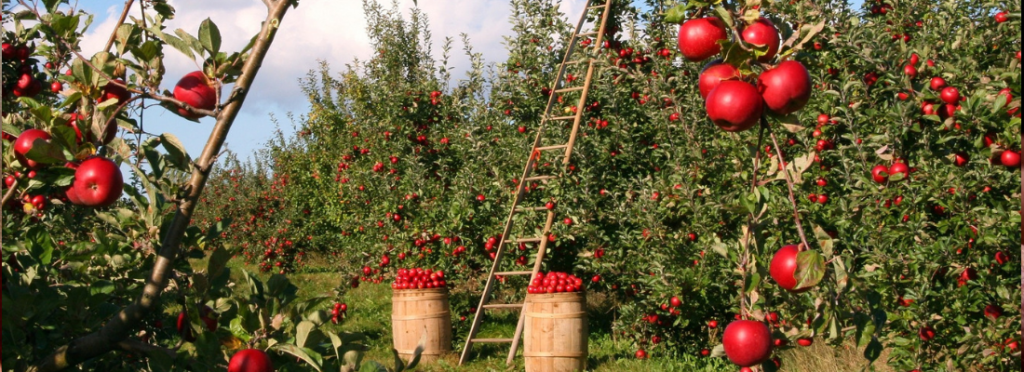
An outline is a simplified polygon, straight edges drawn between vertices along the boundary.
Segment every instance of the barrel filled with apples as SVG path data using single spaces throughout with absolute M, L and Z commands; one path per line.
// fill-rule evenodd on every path
M 527 372 L 572 372 L 586 370 L 589 333 L 587 315 L 586 297 L 582 290 L 582 280 L 566 273 L 540 273 L 532 282 L 529 288 L 525 307 L 524 338 L 524 350 L 525 368 Z
M 452 350 L 452 328 L 449 295 L 443 271 L 437 271 L 418 269 L 400 269 L 393 285 L 393 303 L 392 320 L 394 347 L 402 359 L 409 363 L 414 357 L 414 353 L 420 342 L 425 340 L 420 362 L 427 363 L 435 361 Z

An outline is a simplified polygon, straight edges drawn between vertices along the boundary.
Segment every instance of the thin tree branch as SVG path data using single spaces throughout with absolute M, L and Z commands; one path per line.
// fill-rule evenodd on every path
M 133 4 L 134 0 L 127 0 L 122 13 L 112 32 L 104 49 L 105 52 L 109 52 L 112 47 L 117 35 L 118 30 L 124 23 Z
M 744 235 L 743 240 L 744 251 L 741 269 L 743 284 L 740 290 L 741 294 L 740 303 L 740 314 L 742 319 L 746 320 L 748 312 L 747 309 L 749 305 L 746 293 L 748 274 L 746 268 L 750 261 L 750 240 L 754 233 L 754 228 L 759 222 L 759 216 L 755 210 L 748 216 L 747 230 Z M 757 147 L 755 149 L 755 155 L 751 186 L 751 194 L 756 190 L 758 183 L 758 176 L 761 160 L 761 149 L 763 143 L 766 126 L 762 125 L 759 132 Z
M 766 128 L 770 135 L 782 168 L 782 172 L 786 179 L 789 192 L 790 200 L 792 204 L 794 213 L 794 220 L 797 227 L 798 234 L 801 239 L 802 245 L 799 251 L 810 249 L 800 218 L 798 205 L 796 201 L 795 193 L 792 179 L 785 164 L 785 160 L 775 134 L 771 130 L 766 118 L 762 117 L 761 122 L 762 126 Z
M 18 183 L 17 179 L 16 179 L 14 184 L 10 186 L 8 190 L 3 196 L 2 203 L 0 203 L 0 206 L 6 206 L 9 201 L 13 198 L 17 191 Z
M 193 172 L 188 184 L 189 192 L 184 202 L 178 205 L 173 221 L 168 227 L 159 250 L 159 254 L 140 298 L 133 304 L 122 310 L 112 318 L 98 331 L 75 340 L 67 345 L 59 347 L 55 352 L 28 368 L 26 372 L 53 372 L 60 371 L 105 354 L 116 348 L 119 343 L 129 337 L 131 332 L 146 315 L 155 308 L 173 270 L 173 265 L 177 258 L 183 237 L 209 176 L 198 167 Z M 246 61 L 243 71 L 235 87 L 236 99 L 227 105 L 217 122 L 198 162 L 208 172 L 212 165 L 212 161 L 223 145 L 230 129 L 240 110 L 248 92 L 259 71 L 276 34 L 277 28 L 293 1 L 277 1 L 262 25 L 262 30 L 250 56 Z

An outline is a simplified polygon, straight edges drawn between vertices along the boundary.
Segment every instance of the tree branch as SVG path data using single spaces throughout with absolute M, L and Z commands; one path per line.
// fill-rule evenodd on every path
M 127 0 L 124 7 L 123 11 L 108 40 L 107 44 L 103 50 L 107 53 L 111 49 L 116 38 L 117 33 L 120 26 L 124 23 L 131 8 L 133 4 L 134 0 Z
M 13 197 L 17 192 L 18 183 L 17 179 L 16 179 L 14 184 L 10 186 L 8 190 L 3 196 L 2 203 L 0 203 L 0 206 L 6 206 L 7 204 Z
M 771 138 L 781 165 L 782 165 L 782 172 L 786 179 L 789 192 L 790 200 L 793 206 L 794 218 L 798 233 L 802 243 L 801 252 L 810 248 L 800 219 L 798 205 L 796 201 L 793 181 L 788 171 L 785 160 L 775 134 L 771 130 L 766 118 L 762 117 L 761 122 L 762 126 L 769 132 Z
M 28 368 L 26 372 L 53 372 L 63 370 L 107 353 L 128 337 L 133 329 L 154 308 L 172 273 L 182 239 L 208 178 L 208 174 L 197 168 L 189 180 L 190 191 L 184 202 L 180 204 L 162 242 L 154 268 L 144 288 L 142 296 L 133 304 L 124 309 L 111 319 L 98 331 L 75 340 L 69 344 L 58 348 L 55 352 Z M 243 71 L 235 87 L 237 99 L 228 104 L 219 118 L 198 161 L 207 171 L 211 168 L 213 159 L 225 142 L 228 133 L 241 108 L 249 89 L 256 77 L 276 34 L 276 30 L 292 2 L 288 1 L 279 1 L 274 4 L 263 24 L 262 30 L 250 56 L 246 61 Z

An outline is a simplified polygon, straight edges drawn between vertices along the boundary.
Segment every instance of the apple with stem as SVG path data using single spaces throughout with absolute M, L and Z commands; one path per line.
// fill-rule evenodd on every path
M 696 62 L 703 61 L 721 52 L 721 46 L 718 41 L 729 39 L 724 22 L 717 18 L 713 17 L 707 17 L 688 21 L 682 24 L 679 31 L 678 42 L 679 49 L 685 58 L 692 62 Z
M 742 41 L 760 48 L 767 47 L 766 54 L 758 58 L 758 62 L 766 63 L 772 60 L 777 54 L 781 45 L 781 37 L 777 28 L 770 20 L 762 17 L 752 24 L 745 27 L 741 33 Z
M 174 98 L 197 109 L 212 110 L 217 106 L 217 94 L 209 78 L 201 71 L 194 71 L 184 76 L 176 85 L 173 92 Z M 204 116 L 200 114 L 190 112 L 183 107 L 178 109 L 178 113 L 182 116 L 191 119 L 198 119 Z

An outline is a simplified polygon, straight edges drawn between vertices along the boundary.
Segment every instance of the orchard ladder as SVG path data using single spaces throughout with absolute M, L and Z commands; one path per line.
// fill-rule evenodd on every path
M 525 168 L 517 189 L 506 224 L 498 242 L 493 263 L 463 351 L 459 362 L 460 366 L 467 361 L 474 343 L 512 343 L 506 364 L 511 365 L 517 353 L 525 322 L 525 303 L 509 304 L 489 304 L 489 299 L 494 289 L 497 276 L 530 276 L 531 281 L 536 278 L 542 267 L 552 226 L 555 220 L 555 210 L 542 207 L 519 208 L 530 182 L 556 180 L 564 176 L 565 169 L 569 164 L 585 110 L 587 100 L 596 68 L 594 58 L 602 47 L 613 0 L 589 0 L 585 9 L 568 43 L 566 52 L 557 74 L 552 90 Z M 518 324 L 513 338 L 476 338 L 486 310 L 520 310 Z M 500 272 L 501 266 L 507 243 L 518 244 L 522 243 L 539 244 L 534 266 L 532 271 L 516 271 Z M 547 211 L 547 217 L 541 234 L 537 237 L 516 239 L 509 242 L 506 241 L 513 229 L 515 215 L 527 211 Z M 534 176 L 533 172 L 542 152 L 564 150 L 564 156 L 561 175 L 556 176 L 548 175 Z M 566 143 L 546 146 L 542 145 L 544 130 L 550 122 L 573 121 L 571 133 Z M 581 92 L 581 96 L 574 116 L 555 116 L 555 110 L 558 94 L 569 92 Z M 576 87 L 567 87 L 565 77 L 568 66 L 580 63 L 587 64 L 586 76 L 582 86 Z M 587 22 L 589 12 L 603 9 L 598 30 L 585 33 L 581 33 Z M 591 36 L 597 39 L 587 46 L 590 50 L 584 61 L 574 61 L 572 56 L 583 39 L 590 40 Z

